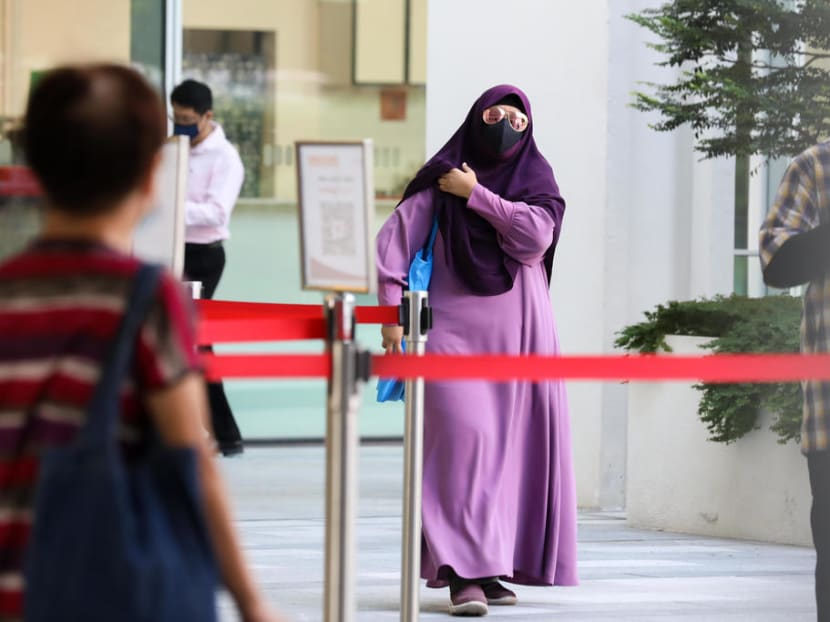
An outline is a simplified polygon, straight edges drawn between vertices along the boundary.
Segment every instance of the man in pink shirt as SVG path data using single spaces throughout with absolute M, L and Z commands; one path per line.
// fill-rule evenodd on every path
M 191 143 L 185 221 L 185 250 L 184 271 L 188 279 L 202 282 L 202 297 L 211 300 L 222 275 L 226 260 L 223 242 L 229 238 L 229 220 L 244 180 L 244 168 L 237 150 L 227 139 L 221 126 L 213 120 L 212 92 L 208 86 L 194 80 L 185 80 L 172 91 L 171 98 L 174 121 L 174 134 L 190 136 Z M 241 436 L 221 383 L 209 383 L 208 387 L 211 415 L 214 432 L 220 451 L 227 456 L 241 453 L 243 449 Z

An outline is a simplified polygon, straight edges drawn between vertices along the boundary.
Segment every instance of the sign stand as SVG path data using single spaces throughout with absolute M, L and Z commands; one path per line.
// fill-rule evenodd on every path
M 402 527 L 401 622 L 417 622 L 419 615 L 419 597 L 421 557 L 423 446 L 424 392 L 424 378 L 406 379 L 405 386 L 404 476 L 403 522 Z M 428 305 L 428 295 L 426 291 L 408 291 L 402 301 L 404 333 L 407 338 L 407 355 L 420 356 L 424 355 L 428 329 L 432 326 L 431 310 Z
M 301 142 L 296 143 L 300 218 L 301 261 L 303 289 L 315 289 L 330 292 L 326 297 L 324 309 L 328 327 L 326 347 L 330 355 L 331 367 L 327 395 L 326 460 L 326 516 L 324 598 L 324 622 L 353 622 L 356 618 L 355 579 L 355 529 L 358 495 L 357 477 L 359 445 L 357 422 L 361 383 L 369 380 L 370 354 L 359 349 L 354 339 L 354 292 L 370 293 L 374 290 L 375 270 L 371 241 L 372 219 L 374 212 L 374 187 L 372 175 L 372 141 L 365 140 L 358 142 L 333 143 Z
M 354 339 L 354 295 L 346 293 L 327 296 L 325 309 L 329 331 L 327 347 L 331 357 L 331 372 L 327 397 L 326 470 L 326 525 L 325 548 L 324 617 L 327 622 L 352 622 L 355 618 L 355 528 L 358 496 L 357 469 L 359 446 L 357 417 L 360 398 L 360 382 L 368 381 L 370 360 L 368 351 L 359 351 Z

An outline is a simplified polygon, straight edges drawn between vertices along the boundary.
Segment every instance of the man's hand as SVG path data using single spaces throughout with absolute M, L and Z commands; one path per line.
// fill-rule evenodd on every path
M 478 182 L 475 172 L 465 163 L 462 164 L 462 171 L 455 167 L 438 179 L 439 190 L 458 196 L 468 200 L 473 189 Z
M 402 351 L 403 327 L 399 326 L 391 325 L 389 326 L 382 326 L 381 330 L 382 336 L 382 346 L 387 354 L 392 353 L 401 353 Z

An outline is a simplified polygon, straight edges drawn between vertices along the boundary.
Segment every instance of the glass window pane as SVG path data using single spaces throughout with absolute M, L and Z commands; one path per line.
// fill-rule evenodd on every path
M 135 67 L 141 70 L 144 74 L 159 90 L 163 92 L 165 59 L 165 2 L 158 0 L 131 0 L 130 45 L 130 60 Z
M 371 137 L 376 143 L 375 182 L 379 196 L 397 196 L 424 159 L 425 90 L 422 84 L 356 85 L 352 82 L 354 53 L 354 15 L 352 2 L 304 0 L 274 3 L 263 0 L 250 0 L 229 5 L 221 0 L 183 0 L 183 76 L 207 82 L 215 92 L 216 118 L 239 149 L 247 168 L 243 199 L 262 199 L 291 204 L 296 200 L 296 173 L 293 163 L 293 146 L 296 140 L 351 140 Z M 420 38 L 425 14 L 423 6 L 417 11 L 411 8 L 413 40 Z M 422 42 L 408 52 L 413 71 L 425 63 L 425 47 Z
M 183 76 L 208 84 L 213 92 L 215 118 L 220 122 L 228 138 L 238 149 L 245 168 L 245 177 L 241 197 L 274 197 L 274 145 L 266 143 L 266 137 L 274 135 L 275 102 L 273 84 L 275 53 L 275 31 L 243 30 L 191 29 L 184 30 L 182 69 Z
M 26 172 L 7 167 L 24 164 L 22 155 L 11 139 L 20 124 L 30 89 L 45 72 L 59 65 L 70 63 L 100 62 L 133 63 L 157 86 L 163 84 L 164 50 L 163 46 L 164 28 L 163 3 L 158 0 L 74 0 L 70 3 L 51 0 L 4 0 L 0 5 L 0 59 L 0 166 L 3 179 L 18 178 Z M 0 196 L 0 258 L 7 256 L 24 246 L 37 230 L 39 219 L 37 208 L 39 200 L 7 194 Z
M 751 258 L 744 255 L 734 256 L 734 281 L 733 290 L 735 294 L 746 296 L 749 288 L 748 283 L 749 278 L 748 273 L 749 268 L 748 263 Z
M 425 0 L 361 0 L 360 7 L 371 10 L 374 27 L 389 35 L 380 43 L 371 37 L 355 43 L 355 3 L 351 0 L 182 0 L 183 38 L 182 77 L 206 81 L 214 93 L 216 119 L 239 150 L 245 165 L 246 182 L 231 219 L 231 237 L 227 244 L 227 265 L 216 295 L 228 299 L 320 303 L 319 293 L 301 291 L 296 194 L 295 141 L 373 140 L 375 148 L 374 176 L 378 227 L 425 159 Z M 322 382 L 279 381 L 250 383 L 226 382 L 227 393 L 244 435 L 262 437 L 322 437 L 324 432 L 324 386 Z M 372 400 L 373 387 L 367 387 L 360 414 L 362 435 L 400 436 L 402 419 Z M 356 85 L 354 60 L 358 43 L 375 56 L 394 60 L 396 74 Z M 358 327 L 360 343 L 372 346 L 379 344 L 377 326 Z M 315 343 L 290 344 L 289 351 L 320 347 Z M 407 58 L 410 76 L 407 82 L 405 67 Z M 369 297 L 359 303 L 373 304 Z

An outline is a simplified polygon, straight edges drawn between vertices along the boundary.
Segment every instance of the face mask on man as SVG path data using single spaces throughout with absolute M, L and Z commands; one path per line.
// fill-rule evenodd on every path
M 199 135 L 199 129 L 198 124 L 181 124 L 175 123 L 173 133 L 175 135 L 181 135 L 189 137 L 191 141 Z
M 517 131 L 512 127 L 508 119 L 505 118 L 494 124 L 482 123 L 482 137 L 486 145 L 495 153 L 500 155 L 506 152 L 518 143 L 522 139 L 523 132 Z

